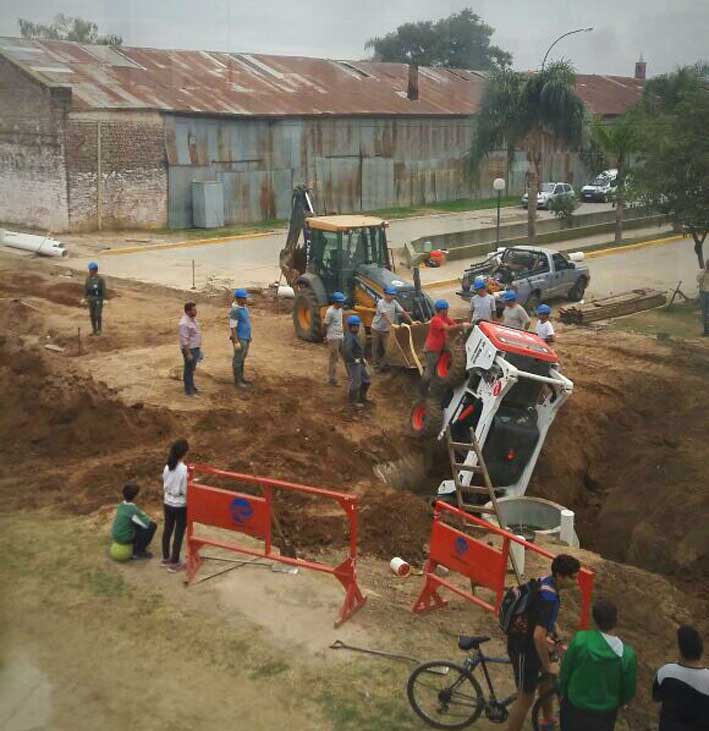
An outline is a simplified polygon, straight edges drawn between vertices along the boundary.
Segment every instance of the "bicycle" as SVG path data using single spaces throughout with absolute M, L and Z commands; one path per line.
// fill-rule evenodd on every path
M 458 642 L 459 649 L 472 652 L 461 665 L 449 661 L 439 660 L 428 661 L 418 666 L 411 674 L 407 683 L 407 697 L 415 713 L 430 726 L 440 729 L 463 729 L 477 721 L 483 713 L 489 722 L 501 724 L 507 721 L 509 714 L 508 709 L 518 696 L 516 692 L 499 701 L 488 668 L 488 664 L 512 664 L 508 657 L 493 657 L 482 654 L 481 645 L 490 640 L 489 636 L 460 636 Z M 555 706 L 555 715 L 559 707 L 559 688 L 555 682 L 553 687 L 537 699 L 532 710 L 533 731 L 539 731 L 543 704 L 550 698 Z M 490 695 L 486 696 L 473 672 L 480 666 Z

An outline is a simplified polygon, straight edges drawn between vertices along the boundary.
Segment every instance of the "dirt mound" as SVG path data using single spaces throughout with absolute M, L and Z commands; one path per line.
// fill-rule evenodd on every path
M 657 571 L 709 573 L 709 497 L 706 491 L 706 427 L 709 402 L 706 377 L 709 353 L 658 344 L 646 338 L 628 336 L 621 348 L 605 337 L 598 342 L 566 342 L 563 369 L 575 382 L 575 394 L 558 416 L 548 437 L 529 491 L 572 507 L 579 515 L 578 528 L 582 544 L 611 558 Z

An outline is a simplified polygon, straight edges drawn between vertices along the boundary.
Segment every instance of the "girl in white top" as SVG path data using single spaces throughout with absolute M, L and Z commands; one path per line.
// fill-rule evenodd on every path
M 180 560 L 180 552 L 186 527 L 187 511 L 186 503 L 188 470 L 186 465 L 183 461 L 189 450 L 189 445 L 186 439 L 178 439 L 171 446 L 163 473 L 164 505 L 164 525 L 162 539 L 162 557 L 161 565 L 166 566 L 169 572 L 173 573 L 184 569 L 184 565 Z M 170 543 L 174 533 L 171 551 Z

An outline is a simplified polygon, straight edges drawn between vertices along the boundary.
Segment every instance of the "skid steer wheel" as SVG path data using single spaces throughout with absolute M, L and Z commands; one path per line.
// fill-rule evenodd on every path
M 439 399 L 430 396 L 415 403 L 410 414 L 410 428 L 413 435 L 422 438 L 430 438 L 438 435 L 443 425 L 443 410 Z
M 293 309 L 293 320 L 297 336 L 304 340 L 314 342 L 322 341 L 320 312 L 319 305 L 315 296 L 311 290 L 306 288 L 300 291 L 296 297 Z
M 571 289 L 568 294 L 568 299 L 573 302 L 577 302 L 583 299 L 584 295 L 587 285 L 587 279 L 584 277 L 579 277 L 579 278 Z
M 465 338 L 459 335 L 452 342 L 449 349 L 443 351 L 436 365 L 434 372 L 434 377 L 438 383 L 448 388 L 454 388 L 460 385 L 466 379 L 466 361 Z

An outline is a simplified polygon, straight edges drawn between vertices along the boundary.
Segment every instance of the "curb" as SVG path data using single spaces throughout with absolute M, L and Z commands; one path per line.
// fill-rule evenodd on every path
M 622 244 L 601 249 L 592 249 L 592 246 L 588 247 L 590 250 L 586 253 L 583 247 L 575 247 L 567 251 L 579 251 L 584 252 L 586 258 L 595 258 L 610 255 L 624 251 L 641 249 L 656 245 L 660 245 L 673 242 L 687 238 L 686 236 L 680 234 L 657 239 L 653 239 L 634 243 Z M 432 289 L 444 287 L 456 284 L 460 281 L 460 276 L 458 277 L 425 283 L 421 283 L 423 289 Z
M 101 252 L 101 256 L 106 256 L 139 253 L 147 251 L 184 248 L 214 244 L 220 244 L 232 241 L 261 238 L 273 235 L 284 231 L 280 229 L 276 229 L 268 231 L 211 238 L 189 240 L 177 242 L 168 242 L 138 246 L 125 247 L 114 249 L 108 249 Z

